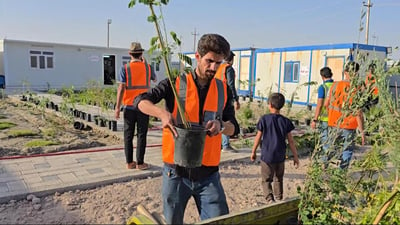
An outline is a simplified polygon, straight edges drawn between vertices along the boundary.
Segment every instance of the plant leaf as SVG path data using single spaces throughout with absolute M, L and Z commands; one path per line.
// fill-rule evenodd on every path
M 161 3 L 165 5 L 167 5 L 169 2 L 169 0 L 161 0 Z
M 151 16 L 153 15 L 149 16 L 148 16 L 147 20 L 149 21 L 147 22 L 155 22 L 156 20 L 156 16 Z
M 176 33 L 172 31 L 171 30 L 170 34 L 176 44 L 179 46 L 181 45 L 181 42 L 179 38 L 178 40 Z
M 136 2 L 136 0 L 131 0 L 128 5 L 128 8 L 131 8 L 135 6 Z
M 181 53 L 178 53 L 178 58 L 182 61 L 190 65 L 191 67 L 192 65 L 192 61 L 190 57 Z
M 155 45 L 159 38 L 157 37 L 159 36 L 156 36 L 152 38 L 150 42 L 150 45 Z

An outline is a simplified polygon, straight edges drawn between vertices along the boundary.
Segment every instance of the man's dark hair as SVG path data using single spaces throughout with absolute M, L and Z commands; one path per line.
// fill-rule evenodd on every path
M 320 69 L 320 75 L 324 77 L 325 78 L 331 78 L 333 75 L 331 69 L 328 67 L 322 67 L 324 68 Z
M 142 56 L 143 53 L 129 53 L 133 58 L 137 59 L 141 58 L 139 57 Z
M 285 96 L 280 93 L 273 93 L 269 96 L 268 100 L 268 104 L 269 102 L 273 108 L 279 110 L 284 106 L 285 102 Z
M 371 73 L 374 73 L 377 67 L 377 65 L 373 62 L 369 64 L 368 69 Z
M 229 55 L 230 51 L 230 45 L 226 39 L 220 35 L 216 34 L 205 34 L 199 39 L 198 44 L 197 51 L 200 55 L 202 57 L 208 53 L 209 52 L 214 52 L 214 53 L 223 55 L 225 59 Z
M 227 63 L 228 62 L 232 61 L 235 55 L 231 50 L 227 58 L 226 59 Z
M 346 72 L 350 72 L 357 73 L 359 71 L 360 67 L 360 66 L 357 62 L 351 61 L 347 63 L 346 63 L 344 71 Z

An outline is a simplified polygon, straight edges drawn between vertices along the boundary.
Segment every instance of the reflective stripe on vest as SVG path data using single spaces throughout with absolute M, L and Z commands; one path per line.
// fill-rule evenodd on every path
M 214 78 L 216 78 L 224 82 L 227 82 L 226 75 L 226 68 L 230 65 L 226 63 L 222 63 L 219 67 L 215 74 Z
M 203 119 L 212 115 L 214 119 L 222 118 L 222 114 L 227 100 L 227 89 L 223 82 L 217 79 L 212 79 L 204 104 L 202 112 L 200 112 L 199 98 L 196 84 L 191 74 L 189 74 L 178 77 L 175 83 L 179 98 L 180 101 L 185 111 L 185 116 L 187 121 L 192 124 L 201 125 L 205 122 Z M 219 165 L 221 152 L 221 134 L 211 137 L 207 135 L 205 141 L 202 165 L 209 166 L 215 166 Z M 162 155 L 163 161 L 170 164 L 174 164 L 174 139 L 170 130 L 166 128 L 163 129 L 162 150 Z M 175 102 L 172 115 L 179 125 L 182 121 L 177 106 Z
M 350 87 L 350 83 L 347 81 L 341 81 L 337 82 L 334 82 L 330 90 L 330 98 L 328 116 L 328 125 L 332 127 L 336 127 L 338 125 L 338 121 L 341 119 L 342 115 L 342 107 L 344 100 L 347 100 L 348 94 L 345 89 Z M 346 117 L 345 116 L 339 126 L 339 127 L 343 129 L 349 129 L 353 130 L 357 128 L 358 125 L 357 120 L 355 116 L 350 115 Z M 351 105 L 351 103 L 352 99 L 350 98 L 349 100 Z
M 327 122 L 328 120 L 328 113 L 326 109 L 326 107 L 322 107 L 319 118 L 320 122 L 321 121 Z M 325 98 L 327 98 L 327 97 L 329 93 L 330 87 L 332 86 L 333 82 L 325 82 L 327 83 L 323 83 L 322 86 L 324 89 Z
M 150 88 L 151 70 L 149 66 L 146 62 L 130 62 L 125 65 L 126 79 L 125 86 L 125 90 L 123 98 L 123 105 L 128 106 L 133 105 L 133 101 L 135 97 L 142 93 L 146 92 Z

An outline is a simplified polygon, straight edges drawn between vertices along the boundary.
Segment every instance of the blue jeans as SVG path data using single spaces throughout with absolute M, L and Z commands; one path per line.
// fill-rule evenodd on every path
M 229 141 L 230 137 L 229 136 L 222 134 L 222 148 L 226 148 L 230 146 L 230 139 Z
M 228 214 L 229 212 L 225 194 L 220 180 L 220 176 L 219 172 L 216 172 L 204 179 L 197 181 L 191 181 L 190 179 L 181 177 L 176 175 L 176 170 L 168 166 L 164 165 L 163 172 L 163 181 L 162 188 L 163 208 L 164 214 L 167 224 L 183 224 L 184 212 L 190 197 L 193 196 L 201 219 L 202 220 Z
M 330 127 L 331 131 L 329 133 L 336 136 L 334 143 L 334 148 L 336 153 L 341 153 L 340 160 L 341 160 L 340 165 L 340 169 L 344 169 L 348 168 L 349 165 L 352 157 L 355 146 L 355 144 L 356 130 L 343 129 L 334 127 Z
M 327 158 L 329 146 L 328 137 L 328 123 L 324 121 L 320 121 L 319 124 L 318 129 L 320 141 L 319 139 L 319 149 L 317 150 L 321 150 L 321 159 L 325 162 L 326 162 L 328 157 Z

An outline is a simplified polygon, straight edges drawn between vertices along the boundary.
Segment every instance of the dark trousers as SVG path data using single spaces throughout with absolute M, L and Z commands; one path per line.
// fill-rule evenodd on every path
M 284 166 L 284 162 L 278 163 L 268 163 L 268 164 L 261 160 L 261 168 L 262 184 L 262 188 L 264 193 L 266 197 L 266 199 L 268 199 L 275 200 L 273 199 L 281 200 L 283 196 L 283 186 Z M 274 183 L 274 187 L 272 190 L 272 181 Z
M 144 160 L 145 150 L 147 142 L 147 135 L 149 120 L 149 116 L 143 113 L 138 110 L 124 109 L 124 146 L 126 161 L 127 163 L 131 163 L 133 160 L 133 141 L 136 124 L 137 126 L 137 135 L 136 156 L 137 164 L 143 164 Z

